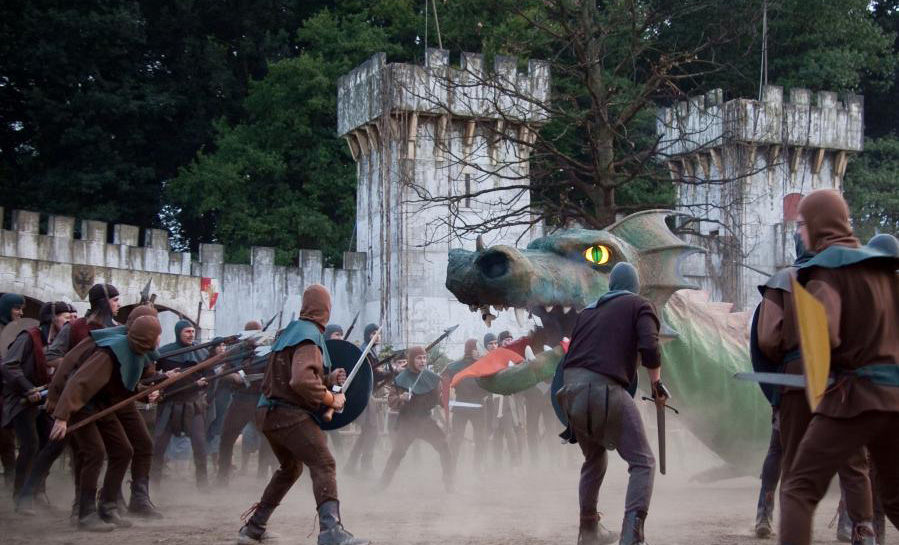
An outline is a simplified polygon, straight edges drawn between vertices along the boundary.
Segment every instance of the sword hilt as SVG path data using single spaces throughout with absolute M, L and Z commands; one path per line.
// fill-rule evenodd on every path
M 666 404 L 662 404 L 662 406 L 673 411 L 674 413 L 679 415 L 679 411 L 677 409 L 670 405 Z M 646 396 L 642 396 L 642 400 L 650 401 L 656 403 L 657 403 L 655 399 Z

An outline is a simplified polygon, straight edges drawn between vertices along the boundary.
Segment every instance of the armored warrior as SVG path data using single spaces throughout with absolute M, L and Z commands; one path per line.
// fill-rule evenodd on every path
M 313 284 L 304 291 L 299 319 L 292 322 L 282 331 L 273 347 L 263 381 L 258 419 L 262 430 L 280 464 L 239 533 L 239 544 L 257 543 L 266 539 L 267 521 L 300 476 L 304 465 L 309 468 L 320 524 L 319 545 L 366 545 L 369 541 L 353 537 L 342 525 L 338 500 L 335 460 L 328 448 L 326 436 L 315 420 L 320 411 L 328 409 L 341 410 L 345 403 L 345 394 L 329 392 L 331 384 L 342 384 L 346 377 L 344 370 L 337 370 L 326 376 L 325 367 L 330 367 L 323 332 L 330 316 L 331 304 L 330 294 L 321 284 Z
M 46 356 L 49 366 L 54 367 L 58 364 L 57 360 L 61 358 L 70 350 L 88 336 L 89 332 L 98 329 L 113 327 L 120 325 L 115 319 L 119 308 L 119 293 L 115 286 L 108 284 L 96 284 L 89 289 L 88 295 L 91 307 L 84 317 L 73 320 L 63 328 L 50 344 L 46 352 Z
M 15 469 L 16 454 L 15 433 L 13 429 L 0 427 L 0 458 L 4 471 L 4 481 L 7 486 L 13 485 Z M 22 318 L 25 301 L 23 296 L 13 293 L 5 293 L 0 298 L 0 333 L 12 322 Z M 0 419 L 4 410 L 0 406 Z
M 244 374 L 234 373 L 231 376 L 232 401 L 225 414 L 219 450 L 218 476 L 217 480 L 219 485 L 225 486 L 229 483 L 232 466 L 232 460 L 233 448 L 244 427 L 248 424 L 254 424 L 256 409 L 261 393 L 262 380 L 260 375 L 264 372 L 265 363 L 244 369 Z M 260 441 L 259 452 L 259 466 L 263 468 L 268 456 L 272 456 L 271 449 L 264 438 Z M 262 325 L 256 320 L 245 323 L 244 330 L 262 330 Z M 238 367 L 247 363 L 239 362 Z
M 50 418 L 39 406 L 43 398 L 41 391 L 50 381 L 51 371 L 46 361 L 45 350 L 49 340 L 71 319 L 72 306 L 65 302 L 44 303 L 40 311 L 40 326 L 20 332 L 11 345 L 0 366 L 3 388 L 3 406 L 1 426 L 14 428 L 19 445 L 15 473 L 14 496 L 18 497 L 40 447 L 46 444 L 52 422 Z
M 466 428 L 471 425 L 474 442 L 474 456 L 473 465 L 478 469 L 483 469 L 487 454 L 487 413 L 485 409 L 485 404 L 489 393 L 479 386 L 475 377 L 469 377 L 459 382 L 455 387 L 455 401 L 462 404 L 452 407 L 451 442 L 451 452 L 454 461 L 458 462 L 460 452 L 465 439 Z M 474 363 L 480 356 L 476 339 L 468 339 L 465 344 L 463 358 L 448 365 L 445 372 L 446 380 L 452 381 L 453 377 Z
M 153 374 L 152 352 L 158 345 L 161 330 L 158 320 L 152 316 L 143 316 L 133 321 L 126 335 L 114 334 L 94 339 L 98 347 L 68 379 L 53 410 L 54 424 L 50 434 L 50 440 L 61 441 L 66 435 L 69 422 L 76 423 L 126 398 L 137 389 L 141 378 Z M 79 528 L 89 531 L 110 531 L 117 526 L 131 526 L 118 513 L 118 497 L 126 471 L 132 460 L 133 450 L 124 429 L 116 416 L 112 414 L 105 418 L 106 431 L 102 434 L 96 421 L 73 432 L 78 454 L 82 458 L 78 477 L 79 515 Z M 97 502 L 97 486 L 104 459 L 108 461 L 103 485 L 99 495 L 99 514 Z
M 377 406 L 373 402 L 373 396 L 358 420 L 360 431 L 346 462 L 347 472 L 352 473 L 359 471 L 363 473 L 370 473 L 373 469 L 373 459 L 374 451 L 380 426 L 380 420 Z M 369 324 L 364 328 L 363 346 L 367 346 L 372 337 L 376 336 L 372 349 L 366 357 L 368 363 L 373 369 L 375 385 L 382 382 L 391 377 L 391 372 L 378 364 L 377 349 L 380 339 L 380 327 L 376 324 Z
M 886 514 L 894 525 L 899 526 L 899 466 L 895 462 L 899 454 L 899 285 L 895 279 L 899 259 L 880 251 L 861 247 L 850 227 L 848 206 L 839 194 L 830 190 L 818 190 L 803 198 L 799 206 L 800 233 L 806 246 L 817 254 L 797 271 L 798 281 L 823 305 L 826 315 L 833 386 L 826 390 L 815 408 L 791 467 L 782 484 L 781 543 L 793 545 L 810 544 L 813 511 L 826 492 L 830 480 L 847 459 L 866 446 L 876 470 L 876 483 Z M 870 522 L 864 520 L 855 523 L 853 543 L 875 543 L 875 530 Z M 870 493 L 863 511 L 866 515 L 872 512 Z
M 598 495 L 607 467 L 607 449 L 616 449 L 628 465 L 629 478 L 625 502 L 625 515 L 620 538 L 620 545 L 644 545 L 643 527 L 648 511 L 653 488 L 655 459 L 648 443 L 640 414 L 628 388 L 635 384 L 638 361 L 647 369 L 652 385 L 652 394 L 657 403 L 663 403 L 669 396 L 660 378 L 661 361 L 658 340 L 660 323 L 652 303 L 639 296 L 639 281 L 636 269 L 628 263 L 616 264 L 609 277 L 609 291 L 583 310 L 577 318 L 564 367 L 564 385 L 557 393 L 557 398 L 569 421 L 568 439 L 579 444 L 585 458 L 581 471 L 579 490 L 580 516 L 579 545 L 594 545 L 613 542 L 619 537 L 602 526 L 597 509 Z
M 753 344 L 754 366 L 762 371 L 802 375 L 803 365 L 799 348 L 799 333 L 793 306 L 791 283 L 800 267 L 815 255 L 808 251 L 797 232 L 795 242 L 797 258 L 792 266 L 779 271 L 759 288 L 762 298 L 753 327 Z M 773 389 L 765 385 L 763 389 L 773 406 L 773 428 L 771 444 L 764 464 L 756 520 L 756 536 L 763 537 L 770 535 L 774 508 L 774 495 L 778 482 L 786 479 L 803 436 L 812 416 L 804 392 L 794 388 Z M 864 451 L 860 449 L 849 458 L 839 472 L 846 505 L 851 509 L 848 518 L 859 522 L 871 520 L 871 513 L 865 511 L 865 506 L 870 504 L 870 487 L 867 474 L 867 464 Z M 842 529 L 845 523 L 841 520 L 837 536 L 847 540 L 851 539 L 851 524 L 848 532 Z
M 189 436 L 193 453 L 197 486 L 202 490 L 207 487 L 207 469 L 205 401 L 204 390 L 207 384 L 206 379 L 202 377 L 195 382 L 196 389 L 180 392 L 168 398 L 163 390 L 163 399 L 158 406 L 153 438 L 154 446 L 151 477 L 155 484 L 161 481 L 165 453 L 172 436 Z M 176 340 L 158 349 L 161 355 L 156 366 L 162 371 L 183 370 L 197 365 L 206 359 L 208 355 L 204 348 L 166 358 L 165 353 L 195 345 L 196 330 L 190 322 L 182 320 L 176 323 L 174 329 Z
M 153 446 L 152 439 L 146 424 L 133 403 L 115 411 L 114 419 L 106 418 L 97 421 L 96 425 L 106 448 L 116 450 L 119 444 L 117 432 L 119 425 L 123 429 L 133 452 L 130 465 L 131 479 L 131 491 L 128 512 L 133 515 L 146 518 L 163 518 L 162 513 L 157 510 L 149 498 L 149 477 Z M 142 305 L 132 309 L 124 326 L 96 330 L 63 357 L 52 378 L 47 391 L 45 411 L 52 414 L 69 377 L 99 348 L 95 338 L 102 339 L 109 336 L 126 334 L 131 325 L 139 318 L 145 316 L 157 317 L 157 312 L 152 306 Z M 61 441 L 51 441 L 40 450 L 31 471 L 26 480 L 21 494 L 17 499 L 17 510 L 30 512 L 36 487 L 45 479 L 52 465 L 70 442 L 67 438 Z M 74 452 L 74 470 L 77 490 L 82 458 L 77 452 L 77 442 L 71 442 Z M 73 519 L 77 522 L 79 509 L 77 492 L 73 505 Z
M 382 489 L 388 487 L 411 444 L 417 439 L 421 439 L 431 444 L 439 455 L 442 468 L 444 485 L 447 491 L 452 491 L 454 470 L 449 445 L 444 432 L 432 417 L 432 409 L 441 403 L 441 379 L 437 374 L 427 369 L 427 355 L 423 347 L 415 346 L 407 350 L 408 363 L 406 369 L 396 376 L 388 397 L 389 406 L 398 411 L 396 430 L 392 450 L 384 468 L 380 483 Z

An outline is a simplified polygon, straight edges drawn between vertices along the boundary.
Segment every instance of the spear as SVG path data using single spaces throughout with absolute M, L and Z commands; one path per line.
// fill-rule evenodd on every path
M 127 398 L 80 421 L 67 429 L 66 433 L 70 433 L 90 424 L 132 403 L 148 396 L 154 392 L 167 387 L 197 373 L 204 371 L 218 364 L 228 355 L 239 347 L 234 347 L 223 353 L 212 357 L 203 362 L 178 373 L 159 383 Z
M 251 361 L 244 365 L 206 379 L 209 384 L 226 377 L 246 370 L 266 361 L 271 350 L 270 347 L 264 347 L 265 350 L 260 351 Z M 197 388 L 196 383 L 190 383 L 182 386 L 164 394 L 167 397 L 171 397 L 183 392 Z
M 368 285 L 367 283 L 362 298 L 363 300 L 362 304 L 357 312 L 354 317 L 352 321 L 343 338 L 348 340 L 350 335 L 353 330 L 356 323 L 365 305 L 365 298 L 367 293 Z

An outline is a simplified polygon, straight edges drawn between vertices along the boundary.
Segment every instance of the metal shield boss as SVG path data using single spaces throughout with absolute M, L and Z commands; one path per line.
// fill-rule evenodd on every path
M 347 426 L 358 418 L 367 407 L 373 390 L 374 375 L 370 365 L 367 360 L 362 362 L 361 367 L 345 394 L 346 398 L 346 403 L 341 413 L 335 412 L 331 421 L 325 422 L 322 418 L 317 419 L 322 430 L 335 430 Z M 332 368 L 327 373 L 343 368 L 348 376 L 351 372 L 353 367 L 362 355 L 362 350 L 354 344 L 344 340 L 336 340 L 332 339 L 326 342 Z

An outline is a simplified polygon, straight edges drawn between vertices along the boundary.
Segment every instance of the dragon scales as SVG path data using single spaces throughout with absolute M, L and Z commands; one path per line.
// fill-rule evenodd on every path
M 608 290 L 608 274 L 616 263 L 626 261 L 636 265 L 641 277 L 641 293 L 662 309 L 663 375 L 681 409 L 681 418 L 694 435 L 727 463 L 737 467 L 754 467 L 769 438 L 771 410 L 760 390 L 732 379 L 735 372 L 750 371 L 748 313 L 732 313 L 730 304 L 711 302 L 680 274 L 680 264 L 690 254 L 703 251 L 678 239 L 665 224 L 671 211 L 653 210 L 632 214 L 604 230 L 567 230 L 532 241 L 525 250 L 503 245 L 486 247 L 479 241 L 477 251 L 450 249 L 446 286 L 464 304 L 481 313 L 488 326 L 495 309 L 513 308 L 515 313 L 531 315 L 537 325 L 518 347 L 530 346 L 530 350 L 520 350 L 526 361 L 478 380 L 486 390 L 501 394 L 515 393 L 551 379 L 563 354 L 561 343 L 572 331 L 578 310 L 584 308 Z

